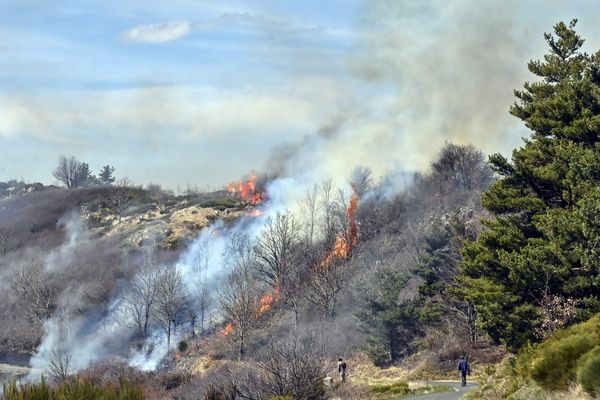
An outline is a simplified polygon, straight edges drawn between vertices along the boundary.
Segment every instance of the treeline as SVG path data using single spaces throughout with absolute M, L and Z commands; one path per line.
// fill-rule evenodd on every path
M 55 178 L 67 188 L 71 189 L 86 186 L 109 185 L 115 182 L 115 178 L 113 175 L 115 168 L 109 165 L 104 165 L 97 175 L 93 174 L 88 164 L 77 159 L 76 157 L 63 155 L 59 159 L 58 164 L 52 173 Z

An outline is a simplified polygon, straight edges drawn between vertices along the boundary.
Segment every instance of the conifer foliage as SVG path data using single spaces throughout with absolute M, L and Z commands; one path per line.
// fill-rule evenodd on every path
M 499 154 L 491 155 L 490 161 L 499 178 L 482 197 L 482 205 L 496 217 L 486 222 L 487 228 L 476 240 L 468 242 L 464 247 L 459 280 L 464 287 L 464 297 L 475 304 L 480 318 L 480 325 L 494 341 L 506 344 L 512 351 L 541 338 L 536 335 L 542 323 L 542 301 L 545 296 L 555 296 L 576 301 L 579 306 L 578 318 L 583 319 L 600 310 L 600 115 L 600 51 L 590 55 L 581 50 L 584 41 L 574 30 L 577 21 L 573 20 L 570 24 L 560 23 L 554 26 L 554 34 L 544 34 L 550 50 L 543 60 L 529 61 L 528 68 L 536 77 L 534 81 L 525 83 L 523 89 L 514 93 L 519 100 L 510 108 L 510 113 L 523 121 L 532 134 L 522 147 L 514 150 L 510 161 Z

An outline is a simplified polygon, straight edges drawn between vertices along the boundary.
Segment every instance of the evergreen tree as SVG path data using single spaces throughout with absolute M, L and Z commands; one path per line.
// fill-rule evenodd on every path
M 361 308 L 357 315 L 362 324 L 363 331 L 367 336 L 367 353 L 376 365 L 383 365 L 393 362 L 410 353 L 411 349 L 411 342 L 421 333 L 418 321 L 418 313 L 417 300 L 405 300 L 402 295 L 408 279 L 406 275 L 396 271 L 388 270 L 381 270 L 376 273 L 371 287 L 365 294 Z
M 554 26 L 554 34 L 544 34 L 551 51 L 541 60 L 529 62 L 528 68 L 538 79 L 524 84 L 524 90 L 514 92 L 519 101 L 510 108 L 510 113 L 522 120 L 533 133 L 521 148 L 514 150 L 511 161 L 498 154 L 490 156 L 490 161 L 499 178 L 483 196 L 481 204 L 497 218 L 486 222 L 487 229 L 476 240 L 465 244 L 459 280 L 464 287 L 464 297 L 475 304 L 480 318 L 480 325 L 496 342 L 507 344 L 509 349 L 516 350 L 528 342 L 538 340 L 534 333 L 540 322 L 540 302 L 545 293 L 579 300 L 581 319 L 600 309 L 600 247 L 600 144 L 600 52 L 590 55 L 581 51 L 583 41 L 574 30 L 576 19 L 567 25 L 562 22 Z
M 114 183 L 115 179 L 113 175 L 115 168 L 109 165 L 105 165 L 101 170 L 98 175 L 98 180 L 99 178 L 100 183 L 107 185 Z

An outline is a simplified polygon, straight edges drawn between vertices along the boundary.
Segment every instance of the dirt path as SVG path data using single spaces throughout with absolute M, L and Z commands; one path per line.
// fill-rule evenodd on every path
M 452 387 L 453 391 L 451 392 L 446 392 L 430 394 L 417 395 L 404 398 L 404 399 L 415 400 L 458 400 L 468 392 L 476 388 L 479 385 L 475 382 L 469 382 L 466 387 L 461 387 L 460 382 L 456 381 L 430 381 L 429 384 L 437 386 L 447 386 Z

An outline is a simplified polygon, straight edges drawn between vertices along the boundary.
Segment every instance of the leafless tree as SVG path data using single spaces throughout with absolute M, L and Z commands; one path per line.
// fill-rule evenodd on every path
M 303 202 L 302 207 L 304 215 L 306 222 L 306 227 L 305 225 L 306 233 L 305 234 L 307 242 L 312 245 L 314 242 L 314 238 L 318 215 L 318 202 L 319 186 L 315 184 L 315 185 L 307 189 Z
M 258 278 L 280 293 L 282 302 L 294 312 L 295 329 L 297 329 L 299 312 L 300 289 L 302 276 L 302 264 L 299 258 L 301 253 L 300 226 L 290 212 L 284 214 L 278 213 L 274 219 L 270 218 L 266 221 L 264 228 L 257 240 L 254 249 L 256 258 Z
M 8 249 L 8 243 L 11 236 L 10 230 L 4 226 L 0 226 L 0 254 L 5 255 Z
M 325 319 L 331 319 L 335 318 L 336 312 L 336 307 L 339 294 L 343 290 L 345 281 L 344 268 L 343 262 L 336 260 L 326 266 L 316 266 L 311 270 L 309 282 L 305 287 L 304 292 L 306 299 L 320 309 Z
M 32 320 L 43 321 L 51 316 L 56 307 L 56 302 L 60 291 L 56 284 L 50 278 L 49 274 L 45 272 L 43 266 L 39 265 L 30 265 L 21 268 L 12 282 L 12 286 L 19 299 L 20 303 L 24 308 L 28 317 Z
M 59 158 L 58 164 L 52 174 L 59 181 L 65 185 L 69 189 L 78 187 L 84 185 L 91 175 L 89 165 L 76 159 L 74 156 L 66 156 L 64 155 Z
M 254 276 L 254 254 L 251 243 L 246 236 L 234 235 L 228 248 L 226 254 L 228 262 L 232 269 L 224 286 L 219 292 L 219 301 L 221 316 L 232 326 L 238 345 L 238 359 L 240 360 L 244 357 L 246 338 L 257 318 L 257 311 L 260 305 L 260 294 L 259 285 Z
M 194 306 L 189 308 L 190 316 L 190 320 L 192 327 L 192 334 L 195 335 L 195 330 L 196 322 L 198 319 L 200 332 L 204 332 L 208 311 L 211 305 L 211 300 L 210 291 L 208 285 L 208 268 L 212 253 L 209 240 L 204 238 L 199 244 L 197 251 L 197 256 L 194 267 L 195 269 L 196 282 L 195 283 L 196 291 L 191 294 Z
M 328 352 L 326 344 L 318 338 L 312 335 L 301 339 L 295 337 L 286 341 L 281 340 L 272 342 L 257 358 L 255 365 L 238 376 L 234 384 L 241 399 L 256 400 L 284 396 L 290 396 L 296 400 L 309 400 L 322 398 L 323 394 L 322 383 L 326 375 L 326 366 L 325 357 Z
M 71 363 L 72 358 L 71 354 L 59 348 L 54 348 L 48 356 L 47 358 L 48 364 L 48 368 L 47 372 L 52 379 L 57 382 L 61 382 L 66 380 L 75 372 L 72 368 Z
M 363 166 L 358 166 L 353 169 L 351 174 L 350 181 L 352 187 L 357 196 L 361 198 L 368 192 L 373 188 L 372 172 L 370 168 Z
M 120 223 L 125 212 L 127 200 L 128 200 L 128 190 L 125 186 L 118 185 L 115 189 L 110 192 L 109 198 L 111 207 L 117 215 Z
M 123 188 L 131 188 L 133 185 L 132 181 L 127 177 L 122 177 L 116 181 L 116 186 Z
M 148 337 L 148 329 L 152 318 L 158 290 L 160 273 L 156 264 L 146 262 L 138 272 L 132 281 L 127 292 L 125 294 L 122 301 L 121 310 L 125 323 L 135 327 L 142 338 Z
M 462 146 L 447 142 L 441 151 L 437 160 L 432 165 L 432 177 L 447 183 L 454 189 L 460 189 L 469 191 L 477 189 L 484 189 L 490 184 L 493 178 L 493 173 L 482 152 L 471 145 L 467 146 Z
M 333 184 L 331 180 L 324 180 L 320 187 L 320 195 L 319 199 L 321 216 L 320 221 L 321 231 L 323 239 L 328 242 L 333 242 L 338 233 L 338 230 L 336 226 L 334 192 Z
M 277 213 L 276 217 L 267 219 L 263 230 L 257 239 L 254 249 L 256 255 L 259 278 L 272 287 L 284 291 L 286 287 L 290 269 L 294 260 L 294 254 L 300 242 L 299 231 L 299 226 L 292 214 L 288 213 Z
M 167 347 L 169 347 L 171 338 L 172 328 L 176 328 L 178 320 L 182 311 L 188 303 L 183 276 L 179 270 L 171 266 L 162 266 L 159 270 L 157 280 L 156 300 L 154 304 L 154 315 L 167 336 Z

